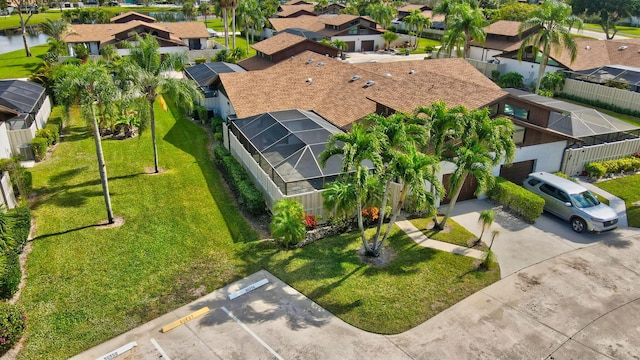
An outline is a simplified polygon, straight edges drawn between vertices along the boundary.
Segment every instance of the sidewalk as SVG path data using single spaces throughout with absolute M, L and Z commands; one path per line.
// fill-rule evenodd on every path
M 597 194 L 609 200 L 609 206 L 613 208 L 618 214 L 619 218 L 618 227 L 628 227 L 628 224 L 626 212 L 626 206 L 624 200 L 621 199 L 601 189 L 589 182 L 587 182 L 580 178 L 577 178 L 578 183 L 592 192 Z
M 485 252 L 456 245 L 431 239 L 427 237 L 408 220 L 403 220 L 394 223 L 419 245 L 425 247 L 467 256 L 475 258 L 480 260 L 484 260 L 486 256 Z

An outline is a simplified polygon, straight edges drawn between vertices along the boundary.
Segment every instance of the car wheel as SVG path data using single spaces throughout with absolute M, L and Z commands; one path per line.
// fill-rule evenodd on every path
M 571 219 L 571 226 L 574 231 L 578 233 L 580 233 L 584 232 L 586 228 L 586 224 L 584 220 L 578 217 L 575 217 Z

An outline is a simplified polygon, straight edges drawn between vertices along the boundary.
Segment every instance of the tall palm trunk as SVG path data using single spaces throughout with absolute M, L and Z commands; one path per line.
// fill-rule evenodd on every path
M 469 32 L 465 32 L 465 42 L 464 46 L 463 59 L 470 57 L 470 49 L 471 35 Z
M 538 77 L 536 84 L 535 94 L 536 92 L 536 95 L 539 91 L 541 83 L 541 81 L 544 75 L 547 63 L 548 63 L 548 52 L 546 52 L 546 51 L 542 53 L 541 61 L 539 66 Z
M 390 190 L 391 184 L 391 179 L 389 178 L 386 182 L 385 186 L 385 190 L 379 212 L 379 216 L 378 223 L 375 235 L 373 241 L 373 248 L 375 252 L 379 248 L 378 243 L 381 230 L 384 220 L 385 212 Z
M 446 223 L 453 209 L 468 175 L 468 172 L 465 172 L 456 186 L 454 190 L 455 190 L 448 205 L 447 211 L 441 223 L 437 224 L 437 215 L 436 218 L 436 222 L 435 227 L 441 230 L 445 228 Z
M 384 244 L 390 233 L 392 226 L 397 219 L 406 200 L 409 188 L 408 184 L 404 183 L 401 193 L 400 198 L 398 202 L 397 207 L 393 212 L 383 237 L 380 243 L 379 247 L 382 248 Z
M 229 30 L 228 17 L 227 8 L 225 7 L 224 6 L 222 10 L 223 14 L 224 22 L 224 28 L 225 46 L 228 50 L 229 46 Z
M 232 8 L 232 44 L 234 50 L 236 47 L 236 17 L 235 10 L 236 10 L 235 6 L 233 7 Z
M 358 200 L 357 205 L 358 212 L 357 216 L 358 226 L 361 233 L 361 237 L 365 251 L 365 255 L 366 253 L 368 255 L 373 253 L 373 252 L 366 238 L 365 233 L 363 221 L 362 210 L 362 204 L 360 200 Z
M 154 163 L 155 173 L 159 172 L 158 156 L 157 147 L 156 133 L 155 122 L 155 118 L 154 105 L 155 99 L 151 100 L 150 98 L 149 102 L 150 110 L 150 122 L 152 139 L 154 155 Z
M 19 14 L 21 26 L 22 37 L 24 45 L 26 57 L 31 57 L 32 55 L 27 40 L 26 21 L 24 21 L 22 12 L 20 11 L 19 10 Z M 26 20 L 28 21 L 31 16 Z
M 245 32 L 246 44 L 246 48 L 247 54 L 249 51 L 249 29 L 248 24 L 245 24 Z
M 102 186 L 107 213 L 108 221 L 109 224 L 113 224 L 114 220 L 113 213 L 111 205 L 110 197 L 108 185 L 108 180 L 102 147 L 100 134 L 98 124 L 93 106 L 94 105 L 90 105 L 91 112 L 92 118 L 92 125 L 97 158 L 98 158 L 98 168 Z

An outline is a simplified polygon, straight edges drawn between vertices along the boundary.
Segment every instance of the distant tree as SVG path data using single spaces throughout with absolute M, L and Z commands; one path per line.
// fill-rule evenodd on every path
M 211 5 L 209 1 L 202 1 L 199 6 L 198 8 L 198 12 L 204 17 L 205 24 L 207 20 L 207 15 L 211 14 L 212 10 L 213 10 Z
M 32 55 L 27 40 L 27 26 L 33 15 L 37 13 L 37 8 L 38 4 L 36 0 L 14 0 L 13 5 L 14 3 L 15 8 L 14 12 L 17 12 L 20 21 L 21 31 L 24 46 L 26 57 L 31 57 Z
M 486 36 L 484 28 L 487 24 L 481 11 L 472 8 L 468 3 L 454 5 L 448 10 L 450 11 L 446 21 L 446 29 L 441 50 L 451 53 L 453 49 L 457 49 L 459 56 L 466 58 L 470 56 L 471 41 L 475 41 L 479 43 L 484 43 Z
M 382 36 L 385 41 L 385 48 L 387 48 L 387 49 L 391 47 L 391 44 L 399 38 L 399 36 L 398 34 L 391 31 L 386 31 L 386 32 L 382 34 Z
M 337 39 L 330 43 L 330 45 L 339 49 L 343 51 L 347 51 L 348 50 L 348 46 L 346 42 L 342 40 L 338 39 Z
M 564 48 L 570 52 L 571 62 L 575 61 L 578 52 L 577 45 L 571 34 L 571 27 L 582 28 L 582 22 L 578 17 L 571 15 L 571 7 L 564 3 L 554 0 L 547 0 L 522 23 L 519 28 L 519 35 L 532 28 L 539 29 L 525 38 L 522 43 L 518 53 L 519 60 L 521 60 L 523 55 L 528 48 L 531 47 L 535 61 L 539 52 L 541 52 L 541 57 L 536 86 L 535 93 L 538 93 L 543 76 L 552 50 L 559 54 Z
M 328 7 L 329 3 L 329 1 L 327 0 L 318 0 L 314 5 L 314 12 L 316 12 L 318 14 L 323 14 L 325 13 L 325 9 Z
M 375 21 L 380 24 L 383 28 L 387 28 L 396 15 L 396 11 L 391 4 L 385 3 L 372 3 L 368 6 L 367 11 L 368 15 Z
M 57 41 L 61 41 L 69 32 L 68 22 L 64 19 L 60 19 L 56 20 L 46 19 L 45 22 L 39 24 L 39 27 L 42 33 L 52 38 Z
M 493 13 L 492 21 L 504 20 L 517 21 L 523 22 L 530 17 L 531 13 L 539 7 L 536 5 L 516 2 L 516 3 L 506 5 L 502 6 Z
M 430 20 L 419 11 L 421 10 L 411 10 L 409 15 L 404 18 L 403 20 L 409 29 L 409 31 L 414 33 L 416 37 L 414 44 L 412 46 L 416 49 L 423 29 L 430 26 L 431 24 Z
M 640 15 L 640 0 L 609 0 L 605 1 L 599 0 L 571 0 L 571 4 L 574 14 L 579 15 L 583 14 L 588 15 L 594 15 L 599 17 L 599 24 L 606 35 L 606 39 L 613 39 L 618 30 L 616 26 L 619 21 L 633 15 Z
M 262 18 L 261 10 L 259 4 L 256 0 L 244 0 L 240 1 L 237 9 L 237 13 L 240 26 L 244 27 L 245 32 L 246 46 L 246 51 L 248 54 L 249 48 L 249 30 L 251 27 L 251 34 L 253 38 L 254 29 L 259 23 Z
M 192 1 L 188 1 L 182 4 L 182 13 L 185 17 L 186 19 L 190 21 L 194 19 L 197 13 L 197 9 Z

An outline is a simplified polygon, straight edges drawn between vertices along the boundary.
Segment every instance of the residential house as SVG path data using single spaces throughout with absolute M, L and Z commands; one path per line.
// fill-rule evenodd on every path
M 276 16 L 280 18 L 290 18 L 297 17 L 303 15 L 309 15 L 313 16 L 317 15 L 334 14 L 339 14 L 345 7 L 345 5 L 336 2 L 327 4 L 327 5 L 321 8 L 316 9 L 316 4 L 304 2 L 296 2 L 293 4 L 288 4 L 291 2 L 279 5 Z
M 422 15 L 427 18 L 431 21 L 430 29 L 438 31 L 436 33 L 440 34 L 446 29 L 445 22 L 445 15 L 442 14 L 434 15 L 432 8 L 426 5 L 414 4 L 407 4 L 397 9 L 397 15 L 396 19 L 392 20 L 392 24 L 396 29 L 406 31 L 410 31 L 406 23 L 405 25 L 404 18 L 407 16 L 414 10 L 419 10 Z M 425 29 L 425 31 L 429 31 L 429 29 Z
M 88 47 L 91 55 L 100 55 L 101 50 L 107 45 L 115 45 L 120 55 L 127 55 L 130 51 L 123 46 L 123 42 L 132 42 L 135 34 L 143 35 L 149 34 L 156 38 L 160 45 L 159 53 L 182 52 L 189 50 L 199 50 L 207 48 L 207 41 L 209 34 L 204 23 L 200 22 L 171 22 L 161 23 L 148 16 L 132 12 L 113 17 L 110 24 L 73 24 L 69 25 L 71 32 L 64 39 L 69 49 L 70 55 L 74 56 L 73 46 L 80 43 Z
M 273 65 L 282 61 L 288 60 L 292 57 L 306 51 L 312 51 L 318 54 L 317 56 L 323 56 L 336 57 L 342 52 L 339 49 L 299 36 L 291 34 L 285 31 L 251 46 L 256 50 L 257 55 L 242 60 L 237 64 L 248 71 L 261 70 Z
M 218 90 L 220 83 L 219 75 L 223 73 L 245 72 L 243 68 L 237 65 L 224 62 L 215 62 L 213 63 L 206 63 L 200 64 L 190 67 L 184 69 L 185 76 L 198 84 L 198 88 L 202 93 L 203 97 L 200 101 L 200 105 L 205 107 L 210 111 L 212 116 L 218 116 L 222 113 L 228 113 L 225 109 L 229 106 L 225 97 L 218 96 Z
M 522 38 L 519 34 L 519 28 L 522 22 L 504 20 L 500 20 L 485 27 L 486 39 L 484 43 L 471 42 L 469 58 L 476 60 L 492 62 L 495 61 L 495 57 L 507 52 L 516 51 L 520 48 L 523 38 L 535 32 L 538 29 L 535 27 L 527 30 L 522 33 Z
M 51 103 L 44 87 L 32 82 L 20 80 L 0 80 L 0 158 L 9 158 L 14 155 L 20 155 L 26 160 L 31 160 L 33 155 L 30 151 L 29 145 L 36 134 L 37 130 L 44 128 L 51 112 Z
M 346 43 L 349 52 L 358 51 L 373 51 L 384 46 L 384 40 L 381 35 L 385 31 L 378 27 L 377 23 L 368 17 L 343 14 L 338 15 L 330 15 L 312 16 L 304 15 L 293 18 L 273 18 L 269 20 L 273 28 L 271 35 L 267 34 L 267 37 L 274 36 L 273 32 L 278 33 L 288 29 L 297 28 L 312 31 L 319 34 L 329 41 L 341 40 Z

